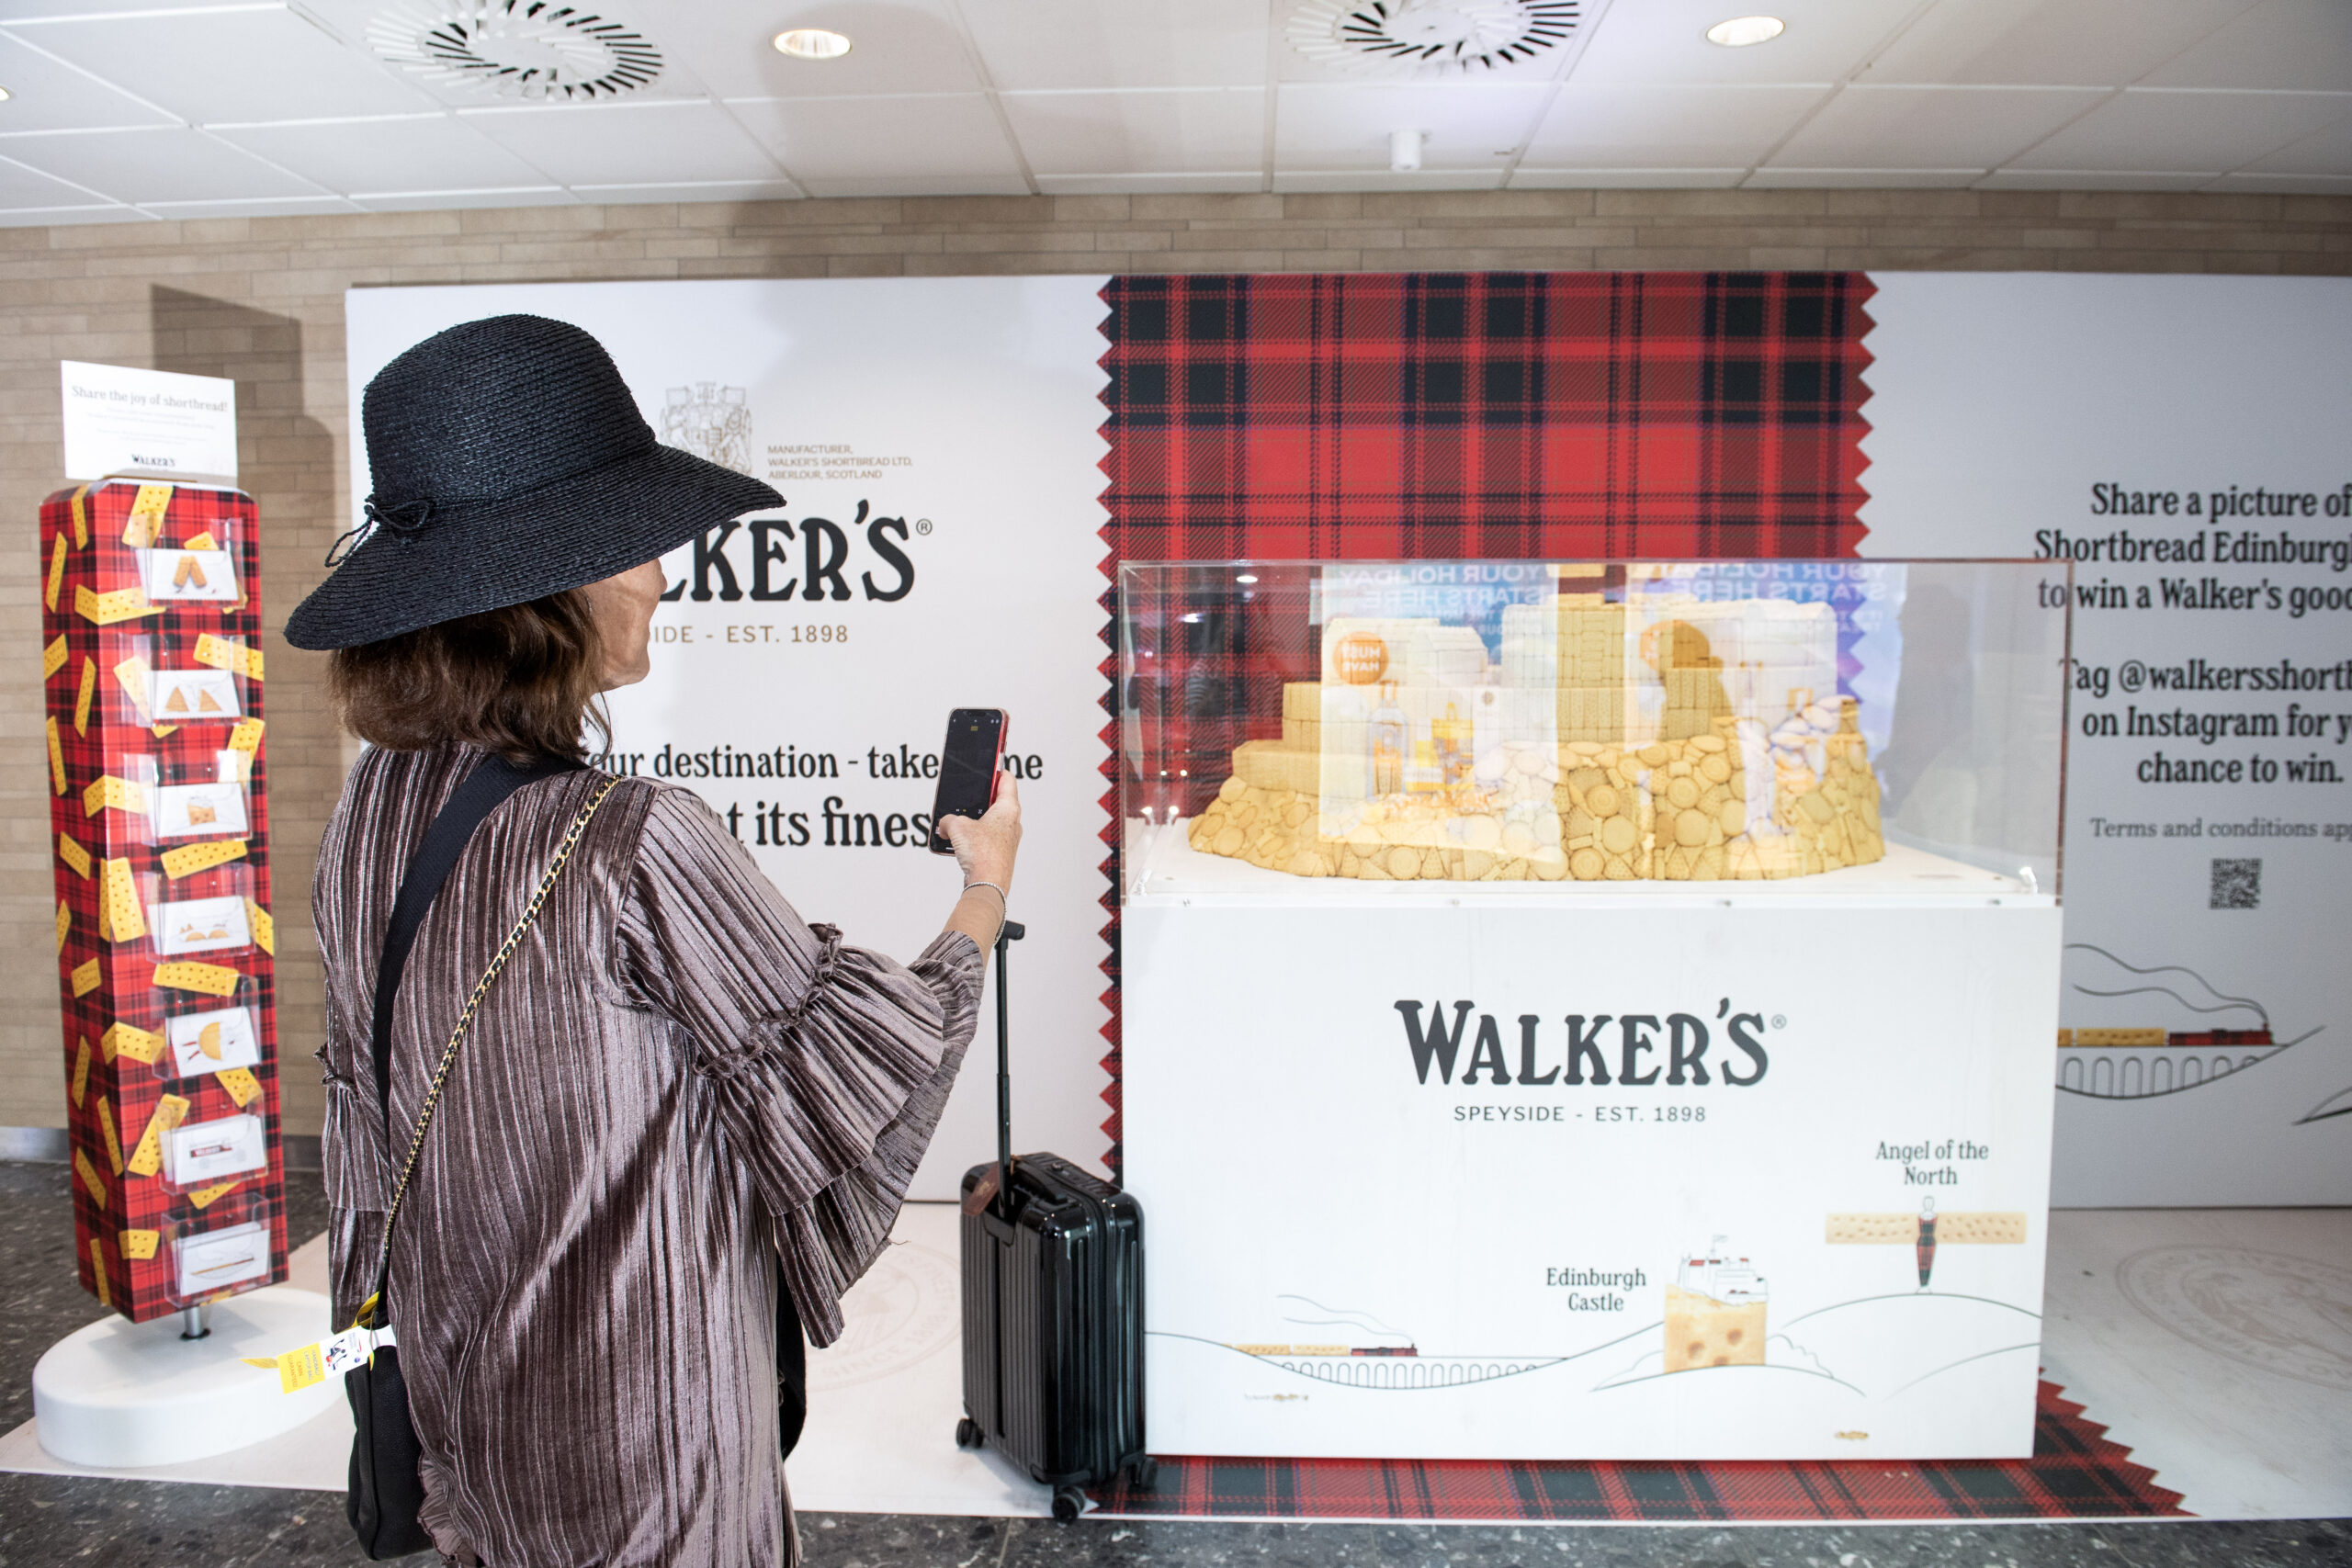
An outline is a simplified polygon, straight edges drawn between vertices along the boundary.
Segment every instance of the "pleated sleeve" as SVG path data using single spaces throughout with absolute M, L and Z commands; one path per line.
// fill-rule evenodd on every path
M 842 1333 L 840 1298 L 880 1253 L 974 1032 L 984 954 L 968 936 L 943 932 L 909 964 L 844 943 L 831 926 L 805 924 L 704 802 L 685 790 L 662 787 L 648 813 L 616 933 L 621 984 L 635 998 L 666 1014 L 692 1035 L 695 1070 L 710 1094 L 732 1152 L 744 1161 L 776 1222 L 786 1277 L 810 1342 L 823 1347 Z

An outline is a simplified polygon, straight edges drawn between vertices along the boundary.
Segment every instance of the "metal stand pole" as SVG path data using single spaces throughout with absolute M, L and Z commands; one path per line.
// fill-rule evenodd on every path
M 185 1307 L 182 1312 L 182 1340 L 200 1340 L 209 1336 L 208 1303 Z

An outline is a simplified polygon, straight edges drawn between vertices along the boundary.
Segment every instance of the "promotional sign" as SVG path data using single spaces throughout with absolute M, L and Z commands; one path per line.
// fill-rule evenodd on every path
M 2064 870 L 2068 948 L 2063 978 L 2054 1201 L 2078 1206 L 2337 1204 L 2352 1201 L 2352 987 L 2343 957 L 2352 859 L 2352 288 L 2334 279 L 1873 275 L 1866 555 L 2024 555 L 2074 566 L 2074 658 Z
M 238 475 L 234 382 L 230 379 L 63 360 L 60 365 L 62 395 L 64 477 L 74 480 L 96 480 L 118 474 L 234 485 Z
M 1147 1406 L 1153 1447 L 1180 1453 L 1497 1459 L 1999 1457 L 2030 1452 L 2041 1297 L 2058 911 L 2048 896 L 1936 900 L 1743 893 L 1736 899 L 1582 891 L 1504 902 L 1325 881 L 1281 893 L 1131 897 L 1125 912 L 1128 1175 L 1151 1215 Z
M 957 705 L 1007 709 L 1006 766 L 1020 791 L 1026 829 L 1011 906 L 1026 929 L 1013 1048 L 1016 1137 L 1090 1163 L 1102 1156 L 1103 914 L 1101 879 L 1103 578 L 1099 279 L 968 279 L 907 288 L 895 279 L 361 289 L 347 296 L 354 431 L 365 382 L 399 352 L 447 325 L 512 311 L 556 316 L 589 330 L 609 349 L 659 439 L 770 482 L 786 504 L 712 530 L 663 561 L 672 589 L 653 622 L 653 674 L 612 695 L 612 768 L 699 792 L 807 920 L 838 923 L 847 942 L 910 959 L 936 934 L 958 896 L 956 863 L 924 849 L 947 716 Z M 964 1168 L 994 1154 L 993 1084 L 985 1069 L 963 1074 L 912 1193 L 949 1199 Z M 364 453 L 355 452 L 355 514 L 368 487 Z

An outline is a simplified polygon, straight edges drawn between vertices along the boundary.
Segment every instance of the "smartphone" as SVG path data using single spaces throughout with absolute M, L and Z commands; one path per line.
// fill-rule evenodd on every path
M 952 711 L 943 749 L 929 846 L 933 853 L 953 854 L 953 847 L 936 825 L 949 815 L 978 819 L 995 801 L 1001 779 L 1000 768 L 1009 716 L 1001 709 L 958 708 Z

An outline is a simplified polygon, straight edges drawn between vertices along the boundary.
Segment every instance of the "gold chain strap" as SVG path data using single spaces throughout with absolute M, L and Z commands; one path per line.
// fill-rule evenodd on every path
M 388 1281 L 393 1224 L 417 1165 L 421 1148 L 440 1098 L 458 1057 L 461 1042 L 488 991 L 520 944 L 597 809 L 619 780 L 607 778 L 578 813 L 523 912 L 476 985 L 452 1032 L 420 1111 L 418 1122 L 386 1216 L 375 1276 L 375 1290 L 357 1311 L 354 1326 L 380 1327 L 373 1321 Z

